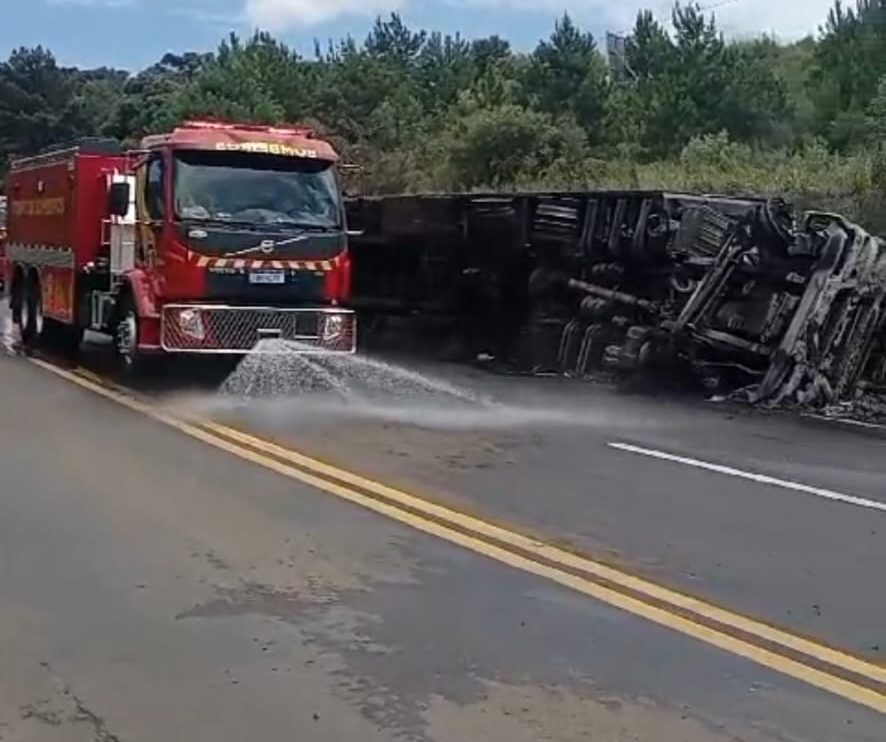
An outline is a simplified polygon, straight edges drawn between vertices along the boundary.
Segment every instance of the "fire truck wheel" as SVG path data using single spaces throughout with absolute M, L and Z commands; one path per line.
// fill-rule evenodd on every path
M 18 327 L 21 323 L 21 315 L 24 291 L 24 280 L 20 268 L 16 268 L 13 277 L 10 288 L 9 301 L 9 306 L 14 324 Z
M 139 320 L 136 308 L 132 299 L 128 296 L 123 298 L 119 310 L 114 330 L 114 344 L 116 355 L 122 371 L 128 374 L 135 374 L 139 372 L 144 364 L 144 358 L 138 349 Z
M 32 277 L 23 287 L 24 293 L 21 303 L 21 310 L 19 314 L 19 325 L 22 343 L 26 346 L 34 346 L 42 336 L 44 329 L 44 318 L 42 304 L 42 297 L 38 277 Z

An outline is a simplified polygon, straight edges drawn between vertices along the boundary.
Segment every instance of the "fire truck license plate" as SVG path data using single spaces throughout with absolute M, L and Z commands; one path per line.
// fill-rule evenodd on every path
M 252 284 L 284 284 L 286 276 L 284 270 L 258 270 L 249 273 L 249 282 Z

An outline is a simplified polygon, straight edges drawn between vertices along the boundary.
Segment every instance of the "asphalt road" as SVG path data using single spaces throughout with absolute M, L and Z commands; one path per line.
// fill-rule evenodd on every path
M 441 399 L 368 412 L 331 404 L 322 414 L 306 415 L 297 401 L 277 401 L 230 410 L 215 397 L 193 397 L 196 407 L 292 443 L 298 448 L 453 505 L 572 546 L 734 608 L 886 662 L 886 480 L 886 436 L 786 416 L 725 409 L 721 405 L 619 395 L 602 388 L 570 382 L 494 378 L 453 369 L 450 381 L 495 399 L 495 405 L 462 410 Z M 863 507 L 611 447 L 623 444 L 872 501 Z
M 59 374 L 19 356 L 0 356 L 0 741 L 32 740 L 447 740 L 817 741 L 886 739 L 886 690 L 882 683 L 886 627 L 884 590 L 886 474 L 883 439 L 778 417 L 751 415 L 709 406 L 616 395 L 603 389 L 436 370 L 471 395 L 424 391 L 406 398 L 394 387 L 365 404 L 326 395 L 246 401 L 200 389 L 183 393 L 149 384 L 135 395 L 110 391 L 88 374 Z M 296 472 L 207 428 L 179 424 L 168 415 L 192 414 L 230 423 L 449 509 L 581 554 L 740 613 L 852 653 L 865 666 L 853 674 L 794 653 L 795 666 L 740 649 L 740 638 L 712 642 L 704 624 L 649 598 L 632 607 L 622 593 L 569 585 L 573 575 L 465 535 L 473 521 L 457 528 L 407 507 L 384 506 L 335 480 Z M 842 677 L 875 693 L 861 704 L 834 679 Z M 263 370 L 278 378 L 286 368 Z

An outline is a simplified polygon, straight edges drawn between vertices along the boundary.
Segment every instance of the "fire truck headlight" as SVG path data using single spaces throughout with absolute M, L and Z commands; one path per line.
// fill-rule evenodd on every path
M 204 340 L 206 334 L 200 311 L 196 309 L 184 309 L 179 311 L 178 319 L 179 325 L 182 331 L 193 338 L 199 340 Z
M 345 329 L 345 317 L 340 314 L 326 314 L 323 328 L 323 340 L 327 342 L 336 340 L 341 337 Z

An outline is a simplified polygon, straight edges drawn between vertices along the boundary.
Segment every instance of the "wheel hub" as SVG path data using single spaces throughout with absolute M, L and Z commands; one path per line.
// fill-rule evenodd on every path
M 26 296 L 21 299 L 19 310 L 19 326 L 22 331 L 26 332 L 31 320 L 31 310 Z
M 34 332 L 37 337 L 41 337 L 43 335 L 44 325 L 44 316 L 42 306 L 42 299 L 39 293 L 34 297 L 34 313 L 33 324 Z
M 132 365 L 134 361 L 137 350 L 137 339 L 138 331 L 136 318 L 133 312 L 129 311 L 118 323 L 116 334 L 117 345 L 118 351 L 121 357 L 127 365 Z
M 21 298 L 18 311 L 18 322 L 23 342 L 29 342 L 42 336 L 44 327 L 44 318 L 39 284 L 24 287 Z

